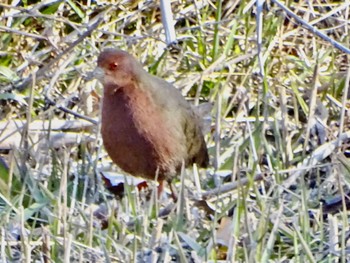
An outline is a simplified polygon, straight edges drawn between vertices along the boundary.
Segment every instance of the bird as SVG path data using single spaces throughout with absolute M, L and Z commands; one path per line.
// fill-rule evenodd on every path
M 198 167 L 208 168 L 209 160 L 207 146 L 204 138 L 201 118 L 194 108 L 182 95 L 180 91 L 171 84 L 163 79 L 148 73 L 137 59 L 126 51 L 109 48 L 102 51 L 98 56 L 95 74 L 103 86 L 103 92 L 101 122 L 101 133 L 104 147 L 112 161 L 125 172 L 133 176 L 140 177 L 146 179 L 157 180 L 159 184 L 158 193 L 162 191 L 164 180 L 170 183 L 180 172 L 183 164 L 187 167 L 196 163 Z

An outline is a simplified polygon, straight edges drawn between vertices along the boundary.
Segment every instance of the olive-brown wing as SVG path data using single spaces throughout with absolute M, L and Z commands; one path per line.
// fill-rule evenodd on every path
M 186 144 L 187 148 L 188 156 L 187 164 L 191 164 L 196 163 L 200 167 L 204 168 L 208 166 L 209 162 L 209 158 L 206 143 L 202 131 L 200 124 L 199 126 L 200 120 L 191 107 L 185 116 L 183 127 L 184 132 L 186 139 Z
M 176 125 L 180 129 L 184 139 L 183 141 L 179 141 L 179 143 L 185 143 L 187 151 L 186 165 L 189 165 L 195 163 L 201 167 L 207 167 L 209 160 L 208 153 L 202 130 L 202 121 L 200 116 L 196 113 L 191 105 L 181 94 L 181 92 L 172 85 L 164 80 L 154 76 L 148 75 L 149 81 L 144 83 L 148 83 L 147 88 L 152 94 L 152 96 L 166 113 L 173 123 L 175 128 Z M 148 84 L 152 82 L 152 85 Z

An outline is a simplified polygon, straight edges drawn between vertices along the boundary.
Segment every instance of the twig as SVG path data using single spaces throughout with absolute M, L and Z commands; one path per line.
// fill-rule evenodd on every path
M 321 38 L 328 42 L 336 48 L 346 53 L 350 54 L 350 49 L 347 48 L 340 43 L 329 37 L 316 28 L 312 26 L 306 21 L 301 18 L 294 13 L 287 7 L 277 0 L 272 0 L 272 2 L 279 6 L 282 9 L 290 16 L 296 20 L 298 22 L 304 27 L 308 30 L 315 34 Z
M 290 177 L 285 181 L 284 181 L 282 185 L 283 186 L 281 189 L 289 188 L 297 179 L 299 177 L 311 169 L 319 162 L 323 160 L 333 153 L 338 145 L 339 147 L 339 142 L 343 142 L 349 139 L 350 137 L 350 131 L 345 132 L 339 135 L 338 139 L 333 140 L 318 147 L 309 157 L 305 159 L 296 172 L 292 173 Z
M 76 112 L 69 109 L 65 107 L 61 106 L 59 106 L 52 100 L 47 96 L 45 96 L 45 99 L 49 102 L 51 106 L 55 106 L 59 109 L 64 112 L 72 115 L 76 117 L 90 122 L 96 125 L 98 124 L 98 121 L 89 117 Z
M 56 57 L 50 61 L 36 72 L 35 74 L 36 76 L 36 80 L 40 80 L 51 67 L 62 58 L 62 57 L 68 53 L 76 46 L 92 33 L 103 20 L 102 16 L 97 21 L 87 28 L 86 32 L 85 32 L 75 41 L 65 50 Z M 22 83 L 17 84 L 14 88 L 20 91 L 23 91 L 32 81 L 33 79 L 31 74 L 29 77 L 25 79 Z M 6 87 L 2 90 L 7 90 L 12 89 L 10 88 Z
M 168 46 L 176 42 L 176 35 L 174 26 L 173 15 L 171 8 L 171 1 L 165 0 L 161 0 L 160 3 L 161 12 L 162 16 L 162 21 L 164 28 L 166 36 L 166 42 Z
M 248 178 L 244 178 L 237 181 L 230 183 L 224 184 L 219 187 L 209 190 L 203 193 L 202 192 L 202 196 L 203 200 L 207 199 L 213 196 L 226 193 L 236 189 L 240 186 L 244 186 L 248 184 L 251 180 Z M 252 179 L 254 182 L 263 180 L 265 178 L 265 174 L 259 174 L 255 175 L 253 179 Z
M 257 2 L 256 0 L 257 12 L 256 20 L 257 24 L 257 33 L 256 31 L 257 37 L 257 44 L 258 60 L 260 76 L 264 77 L 263 76 L 265 75 L 264 68 L 264 63 L 262 49 L 262 44 L 263 32 L 262 34 L 263 26 L 263 12 L 262 14 L 263 8 L 264 0 L 258 0 Z
M 0 31 L 10 32 L 13 33 L 26 36 L 27 37 L 29 37 L 41 40 L 48 40 L 47 37 L 42 36 L 37 34 L 33 34 L 31 33 L 25 32 L 18 30 L 3 26 L 0 26 Z
M 340 136 L 343 132 L 344 128 L 344 126 L 348 124 L 346 123 L 345 122 L 345 112 L 348 99 L 349 84 L 350 78 L 350 67 L 348 67 L 344 86 L 343 90 L 342 101 L 341 111 L 339 123 L 340 123 L 339 132 Z M 340 137 L 339 138 L 339 142 L 338 147 L 340 147 L 341 143 Z

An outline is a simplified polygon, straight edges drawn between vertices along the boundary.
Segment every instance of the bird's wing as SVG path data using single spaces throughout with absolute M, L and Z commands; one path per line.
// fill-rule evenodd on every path
M 190 109 L 185 116 L 184 120 L 183 129 L 186 139 L 186 144 L 189 158 L 188 161 L 189 164 L 195 163 L 201 167 L 207 167 L 209 162 L 209 158 L 206 144 L 204 138 L 200 123 L 199 116 L 195 113 L 193 109 Z
M 195 163 L 201 167 L 207 167 L 209 160 L 206 143 L 205 142 L 202 129 L 202 123 L 203 121 L 191 105 L 181 94 L 182 93 L 172 85 L 164 80 L 157 77 L 152 76 L 154 79 L 153 83 L 159 87 L 153 87 L 154 94 L 152 94 L 153 98 L 157 100 L 157 104 L 162 106 L 165 111 L 169 111 L 169 115 L 172 119 L 172 121 L 179 121 L 185 140 L 188 155 L 187 164 Z

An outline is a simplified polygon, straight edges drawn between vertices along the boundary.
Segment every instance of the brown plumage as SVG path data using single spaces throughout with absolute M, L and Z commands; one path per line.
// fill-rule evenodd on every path
M 165 180 L 169 181 L 180 171 L 183 159 L 186 166 L 196 163 L 201 167 L 206 167 L 208 163 L 208 157 L 207 148 L 203 137 L 200 117 L 195 112 L 192 107 L 184 98 L 178 90 L 169 83 L 155 76 L 150 75 L 133 56 L 124 51 L 112 49 L 106 49 L 98 57 L 98 76 L 104 87 L 104 94 L 102 110 L 102 119 L 101 130 L 104 146 L 112 160 L 124 171 L 134 176 L 138 176 L 148 179 L 154 179 L 158 169 L 158 180 L 161 184 Z

